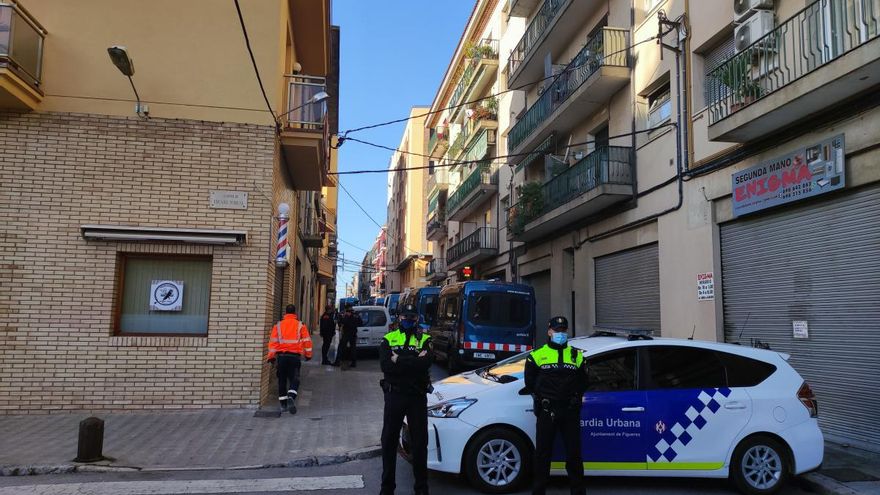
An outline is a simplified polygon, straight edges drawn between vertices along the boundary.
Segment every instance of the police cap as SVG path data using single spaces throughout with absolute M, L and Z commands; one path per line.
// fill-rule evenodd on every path
M 400 308 L 399 313 L 401 317 L 418 317 L 418 313 L 415 306 L 412 304 L 405 304 Z
M 549 328 L 554 329 L 568 329 L 568 322 L 566 318 L 562 316 L 557 316 L 549 319 Z

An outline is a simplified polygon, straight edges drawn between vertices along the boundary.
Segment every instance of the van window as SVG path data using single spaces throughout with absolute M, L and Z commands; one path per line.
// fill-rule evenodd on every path
M 587 392 L 624 391 L 636 390 L 637 363 L 636 349 L 625 349 L 618 351 L 614 351 L 587 359 L 588 385 Z
M 423 316 L 425 323 L 431 325 L 435 323 L 437 310 L 438 294 L 429 294 L 422 296 L 421 301 L 420 312 Z
M 468 320 L 475 324 L 488 325 L 500 327 L 521 327 L 528 326 L 531 322 L 531 313 L 532 303 L 530 295 L 510 293 L 483 291 L 476 291 L 470 294 L 468 301 Z
M 376 310 L 363 310 L 358 312 L 358 316 L 359 315 L 363 322 L 363 326 L 373 327 L 378 326 L 383 326 L 387 325 L 387 319 L 385 315 L 384 311 Z
M 651 380 L 653 388 L 670 389 L 716 388 L 726 386 L 724 367 L 713 350 L 682 346 L 647 346 L 650 359 Z
M 775 372 L 777 368 L 772 364 L 757 360 L 724 352 L 715 352 L 725 367 L 726 371 L 728 387 L 750 387 L 758 385 Z
M 455 320 L 458 316 L 458 299 L 453 296 L 447 296 L 441 300 L 441 304 L 440 309 L 438 316 L 448 320 Z

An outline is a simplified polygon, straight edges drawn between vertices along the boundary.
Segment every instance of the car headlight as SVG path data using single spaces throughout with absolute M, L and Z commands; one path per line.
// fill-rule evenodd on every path
M 439 418 L 456 418 L 465 410 L 477 402 L 477 399 L 459 398 L 439 403 L 432 406 L 428 407 L 427 412 L 428 417 Z

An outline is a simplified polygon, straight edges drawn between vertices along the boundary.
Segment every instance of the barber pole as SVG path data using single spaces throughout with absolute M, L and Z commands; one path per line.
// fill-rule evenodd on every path
M 288 225 L 289 217 L 289 205 L 286 203 L 281 203 L 278 208 L 278 226 L 276 252 L 275 262 L 278 267 L 286 267 L 289 263 Z

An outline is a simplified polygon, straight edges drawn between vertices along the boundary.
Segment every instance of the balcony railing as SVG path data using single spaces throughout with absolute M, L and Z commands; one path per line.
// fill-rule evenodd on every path
M 35 88 L 41 85 L 42 57 L 45 32 L 25 12 L 13 5 L 5 4 L 0 4 L 0 67 L 8 67 L 22 78 L 26 83 Z
M 426 230 L 429 231 L 429 236 L 434 237 L 432 234 L 436 231 L 443 231 L 446 224 L 446 214 L 445 208 L 441 208 L 437 210 L 430 213 L 426 224 Z
M 517 234 L 522 233 L 527 223 L 565 204 L 602 185 L 611 184 L 632 185 L 632 149 L 627 147 L 606 146 L 596 149 L 559 175 L 551 179 L 542 186 L 540 199 L 528 202 L 522 200 L 509 210 L 508 225 L 512 233 Z
M 449 198 L 447 202 L 447 211 L 450 215 L 463 206 L 467 197 L 482 184 L 498 184 L 498 179 L 497 170 L 493 170 L 492 165 L 488 162 L 480 162 L 470 174 L 455 190 Z
M 482 39 L 477 43 L 467 46 L 465 50 L 465 55 L 466 61 L 464 69 L 451 98 L 450 105 L 455 105 L 459 103 L 461 98 L 466 94 L 476 73 L 480 61 L 488 59 L 498 59 L 498 54 L 499 40 L 493 39 Z
M 508 135 L 508 151 L 511 153 L 528 137 L 591 76 L 604 66 L 628 67 L 628 34 L 626 30 L 611 28 L 605 28 L 590 39 L 573 59 L 565 67 L 531 107 L 527 110 L 510 131 Z
M 818 0 L 805 8 L 707 74 L 706 84 L 710 111 L 710 125 L 770 94 L 878 37 L 880 30 L 880 3 L 876 0 Z
M 431 278 L 439 275 L 446 276 L 447 272 L 446 259 L 433 258 L 428 264 L 426 268 L 426 277 Z
M 286 113 L 282 115 L 282 119 L 288 128 L 314 130 L 323 130 L 327 108 L 326 101 L 312 102 L 312 98 L 317 94 L 326 90 L 325 78 L 315 76 L 294 75 L 288 76 L 288 93 Z
M 519 66 L 527 57 L 538 41 L 543 35 L 548 27 L 559 12 L 561 5 L 567 0 L 545 0 L 539 11 L 526 28 L 525 32 L 520 40 L 509 56 L 507 70 L 509 76 L 515 73 Z
M 448 135 L 446 134 L 441 135 L 433 127 L 429 130 L 428 153 L 429 155 L 433 155 L 438 146 L 443 147 L 448 147 Z
M 481 250 L 498 250 L 498 237 L 496 228 L 482 227 L 465 237 L 459 242 L 450 247 L 447 254 L 447 263 L 452 264 L 468 255 Z

